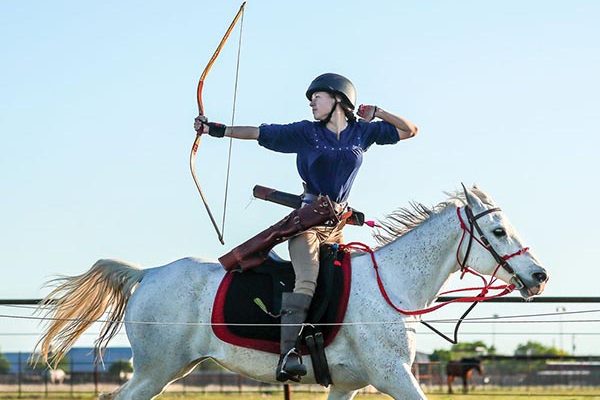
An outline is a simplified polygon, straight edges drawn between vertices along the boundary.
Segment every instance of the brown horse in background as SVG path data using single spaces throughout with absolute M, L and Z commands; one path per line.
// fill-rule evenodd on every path
M 472 377 L 474 369 L 478 371 L 479 375 L 483 375 L 483 370 L 480 359 L 476 358 L 463 358 L 459 361 L 449 361 L 446 367 L 448 389 L 448 393 L 453 394 L 452 383 L 456 377 L 461 377 L 463 384 L 463 393 L 468 393 L 468 382 Z

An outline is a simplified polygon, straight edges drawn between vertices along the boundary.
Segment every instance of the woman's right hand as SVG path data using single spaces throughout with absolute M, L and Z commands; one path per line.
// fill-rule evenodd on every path
M 208 133 L 209 129 L 209 127 L 207 124 L 208 120 L 207 119 L 204 115 L 200 115 L 195 118 L 194 123 L 194 130 L 199 134 L 204 134 Z
M 359 107 L 357 112 L 358 116 L 365 120 L 367 122 L 369 122 L 373 120 L 376 116 L 377 110 L 378 112 L 378 107 L 373 105 L 367 105 L 361 104 Z

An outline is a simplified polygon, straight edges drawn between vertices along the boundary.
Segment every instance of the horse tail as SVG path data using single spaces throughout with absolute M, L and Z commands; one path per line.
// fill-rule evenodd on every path
M 107 318 L 103 320 L 100 335 L 95 342 L 96 350 L 102 350 L 117 333 L 122 323 L 127 304 L 135 287 L 144 275 L 144 271 L 130 264 L 121 261 L 108 259 L 101 259 L 96 262 L 87 273 L 77 276 L 60 278 L 52 280 L 48 284 L 57 286 L 41 301 L 40 308 L 49 307 L 44 316 L 50 320 L 42 336 L 36 345 L 39 350 L 39 357 L 47 364 L 50 356 L 50 361 L 56 366 L 85 330 L 107 313 Z

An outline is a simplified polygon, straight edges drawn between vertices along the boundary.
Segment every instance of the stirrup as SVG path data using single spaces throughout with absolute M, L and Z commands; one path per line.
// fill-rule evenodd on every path
M 295 348 L 290 349 L 285 355 L 281 355 L 281 357 L 277 367 L 276 378 L 279 382 L 284 382 L 288 380 L 291 380 L 295 382 L 301 382 L 301 376 L 306 375 L 306 370 L 301 373 L 297 374 L 292 374 L 284 369 L 290 355 L 294 355 L 298 358 L 300 365 L 303 365 L 302 359 L 301 355 L 297 352 Z
M 283 370 L 279 371 L 276 376 L 277 381 L 281 382 L 285 382 L 289 380 L 298 383 L 302 382 L 300 376 L 295 375 L 291 375 L 286 372 Z

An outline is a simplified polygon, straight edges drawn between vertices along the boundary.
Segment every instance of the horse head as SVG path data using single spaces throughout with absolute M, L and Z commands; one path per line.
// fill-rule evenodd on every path
M 459 212 L 459 216 L 468 233 L 472 237 L 465 239 L 461 251 L 464 262 L 481 274 L 495 276 L 506 283 L 511 284 L 520 291 L 522 297 L 527 299 L 533 296 L 541 294 L 548 279 L 548 274 L 531 250 L 525 246 L 515 230 L 502 211 L 489 196 L 474 185 L 470 190 L 463 185 L 466 204 Z

